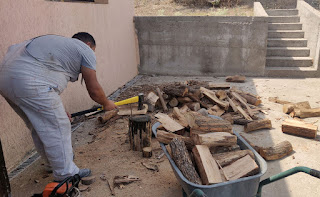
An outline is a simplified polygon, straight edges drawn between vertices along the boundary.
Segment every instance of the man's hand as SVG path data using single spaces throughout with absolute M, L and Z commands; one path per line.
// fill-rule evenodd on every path
M 107 102 L 103 104 L 103 108 L 105 111 L 109 111 L 117 108 L 117 107 L 114 103 L 113 101 L 109 100 L 107 100 Z

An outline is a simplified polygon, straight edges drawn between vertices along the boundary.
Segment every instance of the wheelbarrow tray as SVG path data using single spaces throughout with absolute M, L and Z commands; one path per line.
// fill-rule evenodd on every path
M 267 165 L 264 159 L 236 132 L 234 130 L 233 132 L 237 137 L 237 143 L 242 150 L 249 149 L 254 153 L 256 163 L 257 163 L 260 169 L 259 173 L 253 176 L 246 177 L 231 181 L 210 185 L 201 185 L 193 183 L 186 179 L 181 172 L 169 154 L 164 144 L 160 143 L 161 147 L 169 161 L 176 177 L 180 183 L 184 191 L 187 195 L 191 194 L 193 190 L 197 189 L 201 189 L 208 197 L 252 197 L 256 196 L 261 176 L 263 176 L 267 169 Z M 158 121 L 152 127 L 152 131 L 156 137 L 157 129 L 160 125 Z

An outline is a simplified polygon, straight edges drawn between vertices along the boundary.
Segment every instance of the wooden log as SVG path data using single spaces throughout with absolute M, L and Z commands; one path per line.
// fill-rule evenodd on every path
M 253 105 L 256 106 L 260 105 L 262 102 L 259 96 L 252 94 L 251 93 L 242 91 L 234 87 L 233 87 L 229 90 L 237 93 L 245 99 L 248 103 Z
M 226 82 L 230 82 L 243 83 L 246 81 L 246 77 L 245 76 L 235 75 L 233 76 L 227 76 L 226 78 Z
M 188 103 L 192 102 L 192 99 L 188 97 L 177 97 L 177 99 L 179 102 L 180 103 L 185 104 L 183 103 Z
M 199 175 L 195 169 L 195 168 L 192 162 L 186 147 L 184 141 L 178 138 L 174 138 L 170 143 L 171 150 L 172 154 L 172 158 L 179 169 L 187 180 L 196 184 L 202 184 L 202 182 Z
M 234 97 L 247 109 L 250 116 L 253 116 L 254 114 L 252 110 L 244 100 L 239 94 L 235 92 L 231 92 L 232 96 Z
M 200 110 L 200 103 L 196 102 L 192 102 L 194 103 L 189 103 L 185 104 L 189 107 L 190 110 L 197 112 L 196 111 Z
M 294 116 L 297 117 L 303 118 L 316 117 L 320 117 L 320 108 L 314 108 L 312 109 L 295 109 L 294 112 Z
M 248 155 L 253 159 L 255 158 L 254 154 L 251 150 L 247 149 L 248 150 L 240 150 L 228 152 L 215 154 L 212 154 L 213 158 L 222 166 L 220 167 L 224 167 L 245 156 Z
M 259 172 L 259 168 L 255 161 L 248 155 L 245 156 L 231 164 L 223 168 L 223 170 L 229 180 L 234 180 L 251 175 L 253 175 Z
M 119 110 L 117 114 L 120 116 L 139 115 L 144 115 L 146 114 L 148 110 L 148 106 L 147 104 L 143 104 L 143 106 L 141 110 L 138 110 L 138 104 L 130 104 L 132 105 L 127 105 L 119 106 L 118 109 Z
M 175 107 L 173 109 L 173 117 L 177 119 L 177 121 L 180 125 L 184 127 L 188 127 L 189 126 L 188 121 L 185 117 L 180 111 L 179 108 Z
M 195 117 L 194 113 L 190 112 L 188 112 L 184 114 L 185 117 L 187 121 L 190 128 L 193 128 L 198 127 L 198 126 L 195 121 Z
M 217 154 L 229 152 L 233 151 L 237 151 L 240 150 L 240 147 L 237 143 L 236 145 L 228 146 L 222 146 L 214 147 L 210 147 L 210 152 L 213 154 Z
M 233 124 L 242 125 L 246 125 L 251 122 L 254 120 L 250 120 L 239 118 L 241 119 L 237 118 L 233 118 Z
M 150 92 L 147 94 L 146 101 L 148 105 L 148 111 L 149 111 L 153 112 L 155 109 L 156 103 L 158 102 L 159 98 L 154 92 Z
M 231 87 L 229 83 L 217 83 L 209 82 L 208 87 L 210 89 L 229 89 Z
M 220 116 L 225 113 L 225 110 L 222 109 L 217 105 L 214 106 L 208 109 L 208 113 L 211 115 L 217 116 L 221 117 Z
M 226 132 L 233 133 L 232 130 L 232 125 L 227 121 L 226 120 L 214 119 L 213 118 L 199 115 L 198 116 L 194 116 L 195 123 L 196 125 L 190 129 L 191 133 L 193 131 L 201 131 L 205 133 L 212 132 Z
M 268 129 L 272 128 L 271 120 L 267 119 L 263 119 L 265 120 L 259 120 L 253 121 L 244 126 L 244 132 L 248 133 L 249 132 L 261 129 Z
M 308 101 L 304 101 L 304 102 L 295 103 L 285 104 L 283 106 L 283 112 L 287 114 L 289 114 L 296 109 L 296 110 L 299 109 L 311 109 L 311 107 Z
M 259 154 L 266 160 L 270 161 L 271 160 L 275 160 L 280 159 L 290 154 L 293 150 L 293 148 L 290 142 L 288 141 L 284 141 L 272 147 L 264 148 L 260 148 Z
M 189 107 L 187 105 L 183 105 L 180 109 L 180 112 L 183 114 L 188 113 L 186 112 L 190 111 Z
M 215 133 L 197 134 L 192 135 L 192 139 L 195 145 L 205 145 L 209 147 L 220 146 L 231 146 L 237 144 L 237 138 L 236 136 L 226 132 L 213 132 Z
M 193 140 L 189 137 L 187 137 L 179 135 L 172 133 L 171 133 L 161 130 L 158 129 L 157 131 L 157 135 L 156 137 L 159 142 L 166 144 L 170 144 L 170 143 L 174 138 L 178 138 L 183 140 L 184 141 L 186 146 L 188 150 L 192 150 L 194 144 Z
M 174 120 L 167 115 L 168 114 L 159 113 L 154 116 L 157 118 L 158 118 L 158 120 L 163 126 L 167 131 L 174 132 L 179 131 L 185 128 L 182 126 Z
M 220 117 L 227 121 L 231 123 L 232 125 L 234 123 L 232 115 L 229 113 L 223 115 Z
M 200 89 L 203 94 L 212 102 L 215 104 L 219 105 L 221 107 L 226 110 L 228 110 L 229 106 L 229 103 L 227 102 L 222 101 L 216 97 L 215 92 L 214 92 L 203 87 L 200 88 Z
M 277 97 L 270 97 L 267 99 L 271 102 L 277 103 L 280 104 L 289 104 L 293 102 L 285 101 L 286 100 L 281 100 Z
M 238 112 L 237 105 L 232 101 L 234 100 L 231 100 L 227 95 L 227 99 L 230 105 L 234 112 Z
M 144 147 L 142 150 L 142 154 L 144 158 L 148 158 L 152 157 L 152 147 Z
M 197 96 L 193 94 L 190 94 L 189 92 L 188 96 L 192 101 L 200 103 L 200 106 L 207 109 L 208 107 L 208 105 L 200 100 L 199 96 Z
M 196 145 L 192 150 L 199 173 L 203 184 L 208 185 L 222 182 L 222 178 L 220 173 L 219 168 L 216 162 L 212 156 L 210 152 L 208 147 L 204 145 Z
M 189 90 L 186 85 L 185 85 L 180 84 L 180 85 L 176 86 L 178 85 L 170 86 L 165 86 L 163 89 L 164 92 L 169 95 L 175 97 L 184 97 L 188 94 Z
M 237 106 L 238 111 L 241 113 L 246 120 L 253 121 L 253 119 L 240 107 L 242 106 Z
M 168 109 L 164 100 L 162 96 L 161 90 L 158 88 L 156 88 L 157 93 L 159 97 L 162 107 L 165 112 L 169 110 Z
M 227 98 L 227 94 L 226 91 L 222 90 L 218 90 L 216 94 L 219 99 L 222 100 L 226 99 Z
M 107 111 L 105 112 L 103 116 L 98 117 L 98 120 L 100 124 L 104 124 L 105 123 L 109 120 L 117 115 L 118 111 L 116 108 L 115 110 Z
M 179 102 L 175 97 L 171 99 L 168 104 L 171 106 L 169 107 L 174 107 L 178 106 Z
M 309 123 L 305 123 L 305 122 L 292 119 L 286 119 L 282 124 L 282 132 L 284 133 L 291 134 L 303 137 L 312 138 L 316 138 L 317 134 L 318 127 L 315 125 Z

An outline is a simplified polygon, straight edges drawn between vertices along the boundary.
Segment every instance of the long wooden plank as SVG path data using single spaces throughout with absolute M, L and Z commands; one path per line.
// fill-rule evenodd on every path
M 209 147 L 220 146 L 231 146 L 237 144 L 237 138 L 235 135 L 225 132 L 213 132 L 215 133 L 197 134 L 193 135 L 192 138 L 193 141 L 195 145 L 205 145 Z
M 212 156 L 208 147 L 204 145 L 196 145 L 192 150 L 198 169 L 202 182 L 206 185 L 218 183 L 222 182 L 222 178 L 220 173 L 219 168 L 216 162 Z
M 174 132 L 179 131 L 185 128 L 171 118 L 166 114 L 160 113 L 159 113 L 154 116 L 157 118 L 158 118 L 158 120 L 163 126 L 167 131 Z
M 221 101 L 220 98 L 219 100 L 215 94 L 216 93 L 212 91 L 203 87 L 200 87 L 201 92 L 212 102 L 218 105 L 223 108 L 223 109 L 228 110 L 229 106 L 229 103 L 227 102 Z
M 254 174 L 258 172 L 259 168 L 255 161 L 248 155 L 246 155 L 246 156 L 223 168 L 223 170 L 226 175 L 229 179 L 230 180 L 234 180 L 250 175 Z
M 227 99 L 230 105 L 234 112 L 238 112 L 237 105 L 231 100 L 233 99 L 230 99 L 227 95 Z
M 318 126 L 308 123 L 306 123 L 302 121 L 291 119 L 286 119 L 282 124 L 282 132 L 299 136 L 310 138 L 315 138 L 317 135 Z

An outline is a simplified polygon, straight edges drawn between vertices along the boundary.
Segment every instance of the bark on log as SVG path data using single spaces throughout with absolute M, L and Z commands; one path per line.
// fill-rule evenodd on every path
M 284 157 L 290 154 L 293 150 L 291 143 L 288 141 L 284 141 L 272 147 L 264 148 L 260 148 L 260 150 L 259 154 L 265 159 L 269 161 L 270 160 L 276 160 Z
M 214 118 L 199 115 L 198 116 L 194 116 L 194 118 L 196 126 L 195 126 L 191 128 L 191 132 L 195 130 L 198 131 L 202 131 L 206 133 L 211 132 L 226 132 L 233 133 L 232 130 L 232 126 L 229 122 L 225 120 L 213 119 Z
M 210 89 L 229 89 L 230 88 L 230 84 L 228 83 L 217 83 L 209 82 L 208 87 Z
M 102 124 L 106 123 L 106 122 L 117 115 L 118 111 L 119 110 L 114 109 L 116 110 L 106 111 L 105 114 L 103 116 L 99 117 L 98 118 L 99 123 Z
M 156 137 L 159 142 L 166 144 L 170 144 L 170 143 L 174 138 L 178 138 L 183 140 L 184 141 L 186 146 L 188 150 L 192 150 L 194 144 L 193 140 L 189 137 L 182 136 L 172 133 L 171 133 L 161 130 L 158 129 L 157 131 L 157 135 Z
M 226 82 L 230 82 L 243 83 L 246 81 L 246 77 L 245 76 L 235 75 L 233 76 L 227 76 L 226 78 Z
M 202 184 L 202 182 L 199 175 L 195 169 L 195 168 L 192 162 L 186 147 L 184 141 L 178 138 L 174 138 L 171 142 L 170 144 L 172 155 L 172 157 L 177 166 L 180 170 L 187 180 L 196 184 Z
M 184 97 L 188 94 L 189 90 L 188 90 L 187 86 L 183 85 L 178 85 L 180 86 L 167 86 L 163 88 L 163 91 L 167 94 L 174 97 Z
M 200 89 L 203 94 L 212 102 L 215 104 L 219 105 L 221 107 L 226 110 L 228 110 L 229 106 L 229 103 L 227 102 L 222 101 L 216 97 L 215 92 L 214 92 L 203 87 L 200 88 Z
M 152 147 L 144 147 L 142 150 L 142 154 L 144 158 L 148 158 L 152 157 Z
M 229 152 L 222 153 L 216 154 L 212 154 L 213 158 L 223 167 L 224 167 L 245 156 L 248 155 L 253 159 L 255 158 L 254 155 L 254 154 L 251 150 L 247 149 L 248 150 L 240 150 Z
M 286 119 L 282 124 L 282 132 L 285 133 L 291 134 L 303 137 L 312 138 L 316 138 L 317 134 L 318 127 L 315 125 L 308 123 L 306 123 L 302 121 L 290 119 Z
M 283 107 L 283 112 L 287 114 L 289 114 L 293 111 L 299 109 L 311 109 L 311 107 L 308 101 L 303 101 L 305 102 L 294 103 L 288 104 L 284 104 Z
M 188 103 L 192 102 L 192 99 L 188 97 L 177 97 L 177 99 L 179 102 L 180 103 L 185 104 L 183 103 Z
M 253 121 L 244 126 L 244 132 L 248 133 L 249 132 L 261 129 L 268 129 L 272 128 L 271 120 L 267 119 L 263 119 L 265 120 L 259 120 Z
M 175 97 L 171 99 L 168 104 L 171 106 L 169 107 L 174 107 L 178 106 L 179 102 Z
M 192 135 L 192 139 L 195 145 L 205 145 L 209 147 L 220 146 L 231 146 L 237 144 L 237 138 L 236 136 L 226 132 L 213 132 L 215 133 L 198 134 L 194 134 Z
M 320 108 L 315 108 L 311 109 L 295 109 L 294 112 L 294 116 L 297 117 L 303 118 L 314 117 L 319 117 L 320 115 Z
M 204 145 L 196 145 L 192 150 L 199 173 L 203 184 L 208 185 L 222 182 L 222 178 L 220 173 L 219 168 L 216 162 L 212 156 L 210 152 L 208 147 Z

